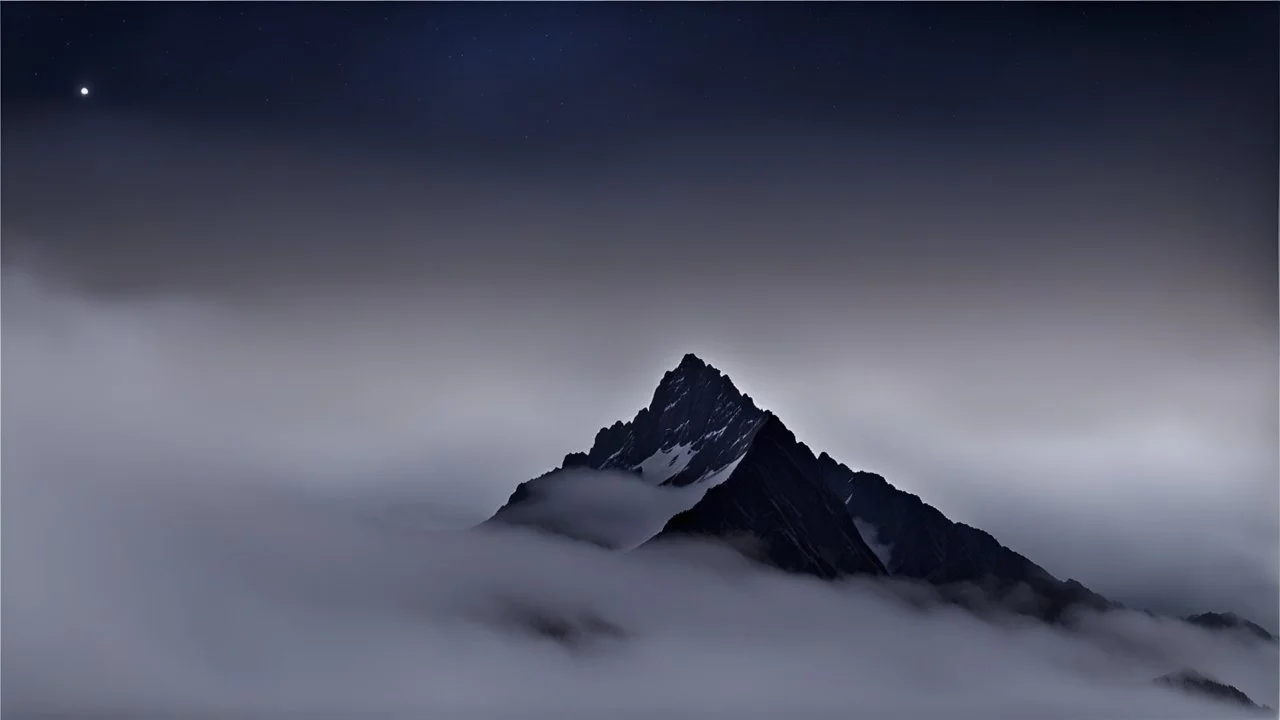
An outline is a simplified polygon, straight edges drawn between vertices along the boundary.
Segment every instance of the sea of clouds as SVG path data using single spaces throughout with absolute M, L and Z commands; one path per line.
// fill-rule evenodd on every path
M 388 513 L 360 498 L 369 470 L 352 463 L 328 470 L 325 484 L 306 482 L 315 467 L 294 448 L 274 454 L 259 433 L 210 419 L 176 383 L 169 352 L 147 332 L 154 322 L 201 322 L 202 308 L 124 304 L 107 309 L 6 272 L 3 287 L 3 701 L 6 718 L 38 713 L 128 716 L 330 714 L 434 717 L 831 717 L 1066 718 L 1227 718 L 1242 711 L 1151 684 L 1158 675 L 1190 667 L 1240 688 L 1258 702 L 1278 706 L 1280 662 L 1278 647 L 1129 612 L 1088 617 L 1072 632 L 1010 617 L 979 617 L 951 608 L 917 609 L 889 583 L 861 580 L 832 584 L 762 570 L 728 549 L 701 544 L 648 546 L 624 554 L 519 529 L 467 529 L 432 519 L 434 483 L 424 477 L 412 512 Z M 637 507 L 653 496 L 604 476 L 579 499 L 583 508 Z M 655 523 L 647 509 L 615 515 Z

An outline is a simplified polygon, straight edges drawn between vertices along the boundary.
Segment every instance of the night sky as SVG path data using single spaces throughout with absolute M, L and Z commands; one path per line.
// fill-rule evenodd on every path
M 207 444 L 340 485 L 388 479 L 474 520 L 492 511 L 516 485 L 588 445 L 596 430 L 642 407 L 662 373 L 690 350 L 718 366 L 813 447 L 886 477 L 1047 566 L 1124 601 L 1179 610 L 1236 609 L 1275 629 L 1277 584 L 1277 237 L 1280 5 L 1239 3 L 817 3 L 359 3 L 6 3 L 0 5 L 5 344 L 53 354 L 5 364 L 5 384 L 80 419 L 130 417 L 137 442 L 161 425 L 170 446 Z M 118 393 L 146 376 L 147 414 Z
M 326 132 L 427 156 L 465 150 L 467 163 L 482 153 L 499 162 L 521 151 L 573 156 L 618 150 L 630 144 L 702 139 L 745 130 L 826 133 L 845 136 L 914 132 L 940 141 L 973 133 L 1011 143 L 1030 136 L 1093 132 L 1131 117 L 1166 113 L 1165 132 L 1188 131 L 1206 115 L 1231 114 L 1250 131 L 1271 119 L 1275 4 L 1233 4 L 1224 8 L 1192 3 L 1151 6 L 1056 3 L 1040 5 L 853 4 L 459 3 L 326 4 L 305 9 L 282 3 L 140 5 L 12 3 L 4 9 L 5 105 L 41 103 L 67 112 L 82 84 L 92 90 L 92 112 L 127 112 L 294 132 Z
M 1063 212 L 1109 211 L 1116 192 L 1136 214 L 1174 204 L 1198 230 L 1228 228 L 1233 238 L 1213 240 L 1214 252 L 1271 304 L 1271 270 L 1273 213 L 1259 199 L 1275 197 L 1275 4 L 844 4 L 462 3 L 440 4 L 68 4 L 5 3 L 3 105 L 8 138 L 37 134 L 11 151 L 7 179 L 33 155 L 65 198 L 100 193 L 48 168 L 64 155 L 112 185 L 121 171 L 147 175 L 152 183 L 170 170 L 113 167 L 114 134 L 167 135 L 214 156 L 215 133 L 228 146 L 259 142 L 272 156 L 183 188 L 161 179 L 168 191 L 207 205 L 217 183 L 297 185 L 323 178 L 298 167 L 297 155 L 324 153 L 336 175 L 351 161 L 437 180 L 445 173 L 521 183 L 514 193 L 546 208 L 559 183 L 642 196 L 658 183 L 677 196 L 730 182 L 783 185 L 809 203 L 876 204 L 941 201 L 970 208 L 993 201 L 986 190 L 1024 190 L 1009 205 L 1045 204 L 1051 186 L 1074 176 L 1099 195 Z M 38 226 L 49 196 L 28 179 L 33 198 L 9 205 L 10 227 Z M 102 282 L 151 283 L 175 270 L 113 270 Z M 138 237 L 115 237 L 97 250 L 132 264 Z M 1052 254 L 1056 243 L 1024 239 L 1014 251 Z M 348 253 L 316 238 L 324 253 L 350 268 Z M 1199 240 L 1149 240 L 1187 254 Z M 196 261 L 195 242 L 162 251 Z M 915 176 L 922 171 L 938 177 L 946 198 Z M 449 252 L 417 240 L 409 254 Z M 398 253 L 375 239 L 389 266 L 399 264 Z M 104 231 L 137 236 L 113 217 Z M 578 255 L 561 240 L 550 240 L 549 251 Z M 608 239 L 591 237 L 583 242 L 599 255 Z M 712 263 L 723 263 L 719 244 L 709 243 Z M 26 249 L 10 238 L 7 257 Z M 868 224 L 877 213 L 858 210 Z

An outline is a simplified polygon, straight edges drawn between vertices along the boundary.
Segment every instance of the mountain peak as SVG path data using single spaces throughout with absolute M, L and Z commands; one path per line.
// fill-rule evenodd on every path
M 683 369 L 687 370 L 691 369 L 710 368 L 709 364 L 704 361 L 695 354 L 690 352 L 684 354 L 676 369 L 678 370 Z
M 759 411 L 750 397 L 738 389 L 729 376 L 692 353 L 686 353 L 676 367 L 665 372 L 655 390 L 648 408 L 649 413 L 664 414 L 676 409 L 688 399 L 698 396 L 713 396 L 719 405 L 742 406 L 754 413 Z
M 676 367 L 664 373 L 649 402 L 628 422 L 619 421 L 599 429 L 589 451 L 565 455 L 562 468 L 584 467 L 634 472 L 651 484 L 684 486 L 708 477 L 744 453 L 754 431 L 764 417 L 764 412 L 734 386 L 729 377 L 694 354 L 686 353 Z
M 589 451 L 568 453 L 559 470 L 578 468 L 618 471 L 635 474 L 640 481 L 653 486 L 683 487 L 703 483 L 713 484 L 721 481 L 747 452 L 756 433 L 769 415 L 739 391 L 727 376 L 692 353 L 686 353 L 676 367 L 664 373 L 648 406 L 640 409 L 630 422 L 618 421 L 599 429 Z M 531 491 L 525 482 L 517 490 L 494 517 L 511 516 L 510 508 L 527 500 Z M 545 481 L 546 475 L 534 481 Z
M 728 379 L 720 370 L 706 362 L 693 353 L 686 353 L 674 368 L 665 372 L 659 384 L 659 390 L 662 386 L 674 383 L 682 384 L 688 381 L 707 381 L 721 378 Z
M 691 352 L 687 352 L 678 365 L 664 373 L 653 393 L 653 401 L 649 405 L 650 414 L 668 410 L 668 404 L 692 389 L 703 387 L 715 387 L 727 392 L 728 400 L 737 400 L 741 395 L 729 377 Z M 664 398 L 668 401 L 659 405 L 658 401 Z

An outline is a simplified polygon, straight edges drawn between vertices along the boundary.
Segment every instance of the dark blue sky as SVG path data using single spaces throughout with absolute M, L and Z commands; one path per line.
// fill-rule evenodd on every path
M 1247 125 L 1275 117 L 1277 4 L 1211 4 L 733 3 L 358 3 L 11 3 L 3 6 L 3 98 L 6 111 L 33 102 L 73 105 L 81 83 L 94 90 L 84 105 L 156 115 L 284 126 L 429 147 L 593 148 L 638 137 L 689 136 L 740 128 L 817 129 L 852 133 L 911 128 L 937 135 L 958 132 L 1065 131 L 1082 123 L 1107 123 L 1120 114 L 1164 112 L 1174 125 L 1206 109 L 1206 96 Z

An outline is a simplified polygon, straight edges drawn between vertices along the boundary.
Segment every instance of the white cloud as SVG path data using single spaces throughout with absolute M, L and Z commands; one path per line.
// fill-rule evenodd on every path
M 988 623 L 954 610 L 915 611 L 882 585 L 858 580 L 839 586 L 752 570 L 743 560 L 714 547 L 646 548 L 626 556 L 526 532 L 421 530 L 402 516 L 379 522 L 359 500 L 380 467 L 360 432 L 331 425 L 327 434 L 344 452 L 306 442 L 280 450 L 272 419 L 254 415 L 245 387 L 198 383 L 210 377 L 180 363 L 195 356 L 156 339 L 155 328 L 187 327 L 183 337 L 211 342 L 194 323 L 200 308 L 95 308 L 46 295 L 34 305 L 5 275 L 4 519 L 5 708 L 169 714 L 184 710 L 405 711 L 486 710 L 505 717 L 571 712 L 671 717 L 732 713 L 776 716 L 858 709 L 882 717 L 1017 717 L 1226 717 L 1229 711 L 1149 684 L 1156 675 L 1191 666 L 1238 686 L 1257 700 L 1275 706 L 1280 662 L 1276 649 L 1128 614 L 1091 618 L 1087 633 L 1075 636 L 1011 619 Z M 451 499 L 460 482 L 438 467 L 418 473 L 415 500 L 423 509 Z M 615 498 L 609 479 L 581 476 L 588 506 Z M 307 425 L 282 405 L 268 407 L 305 430 L 325 424 L 323 412 Z M 544 636 L 585 632 L 592 640 L 569 648 Z M 511 440 L 513 427 L 484 438 L 491 449 Z M 403 488 L 414 475 L 397 466 Z
M 567 469 L 530 483 L 528 499 L 505 511 L 505 519 L 511 523 L 556 529 L 573 537 L 593 541 L 612 548 L 634 548 L 658 533 L 671 517 L 692 507 L 703 495 L 708 487 L 700 484 L 682 488 L 666 488 L 639 481 L 636 475 L 620 471 L 603 471 Z

